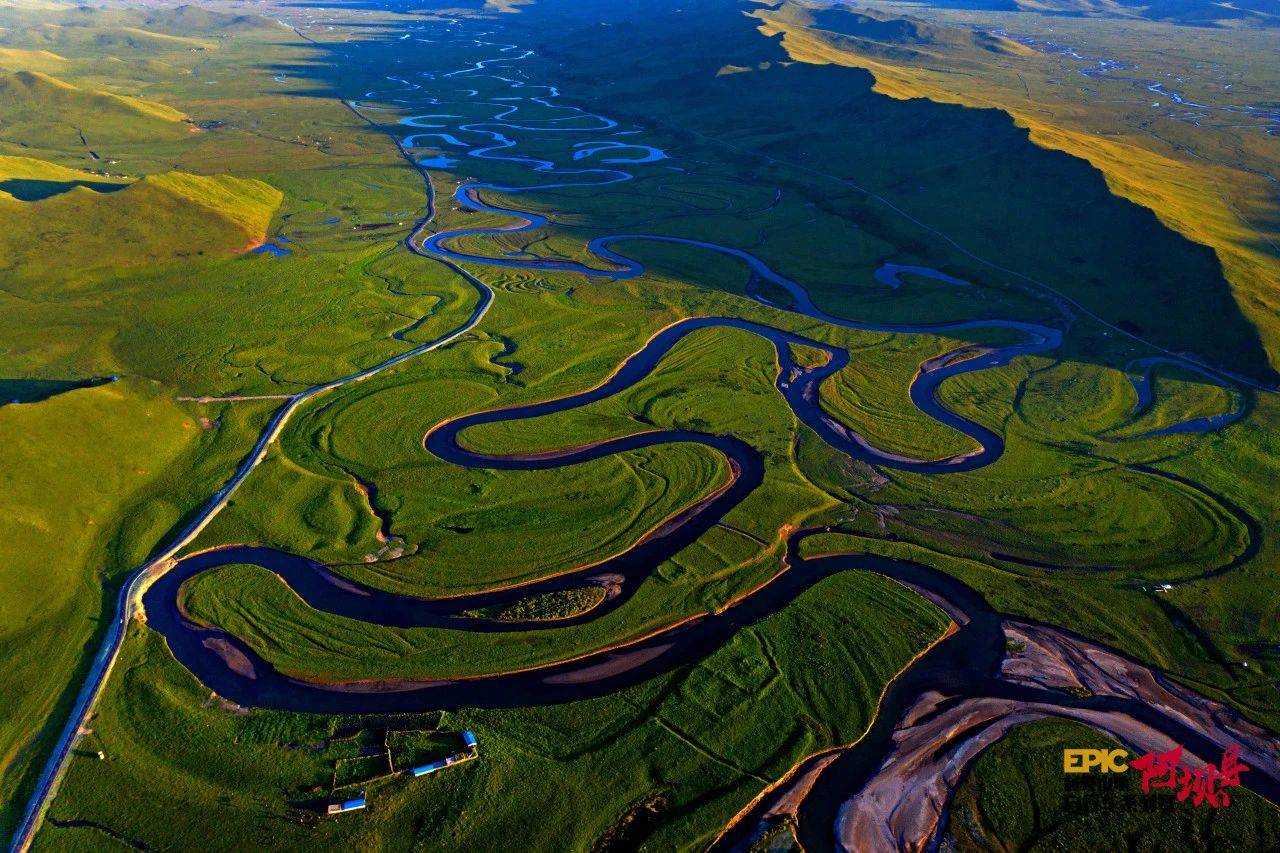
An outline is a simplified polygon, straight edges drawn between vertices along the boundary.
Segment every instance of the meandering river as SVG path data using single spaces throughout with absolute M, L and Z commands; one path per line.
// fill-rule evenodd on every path
M 804 555 L 800 546 L 813 531 L 796 532 L 789 539 L 785 571 L 716 613 L 703 614 L 638 640 L 564 662 L 478 677 L 425 681 L 310 683 L 282 674 L 237 636 L 189 621 L 179 605 L 183 584 L 220 565 L 251 562 L 277 574 L 309 607 L 376 625 L 481 632 L 552 630 L 587 621 L 625 604 L 659 565 L 693 542 L 761 485 L 765 469 L 761 453 L 737 437 L 677 429 L 657 429 L 545 453 L 481 454 L 468 448 L 465 433 L 469 427 L 565 412 L 619 394 L 646 378 L 679 340 L 700 329 L 728 326 L 771 341 L 779 362 L 775 388 L 802 422 L 835 450 L 875 466 L 939 476 L 989 465 L 1004 452 L 1000 434 L 942 405 L 937 388 L 949 378 L 1058 348 L 1070 324 L 996 320 L 924 324 L 878 324 L 832 315 L 815 304 L 806 288 L 743 249 L 670 234 L 617 233 L 592 239 L 585 247 L 593 262 L 463 249 L 489 238 L 539 230 L 554 224 L 545 215 L 484 200 L 570 187 L 624 185 L 641 169 L 670 169 L 679 157 L 641 141 L 613 120 L 561 102 L 557 88 L 528 82 L 514 66 L 532 53 L 476 36 L 481 56 L 454 70 L 422 73 L 420 83 L 394 77 L 395 93 L 369 92 L 353 110 L 375 109 L 370 104 L 418 104 L 432 110 L 403 118 L 400 125 L 417 131 L 397 141 L 419 169 L 450 168 L 470 159 L 526 169 L 536 181 L 523 186 L 471 179 L 459 184 L 452 203 L 504 223 L 433 232 L 426 223 L 410 238 L 413 249 L 466 269 L 488 300 L 478 269 L 497 267 L 575 275 L 597 282 L 638 278 L 646 270 L 622 250 L 643 241 L 680 245 L 739 265 L 786 296 L 781 303 L 749 290 L 759 302 L 838 328 L 959 337 L 988 327 L 1012 331 L 1014 343 L 964 347 L 924 365 L 909 387 L 910 399 L 923 414 L 968 438 L 974 449 L 942 458 L 919 459 L 882 449 L 823 412 L 820 385 L 855 358 L 846 349 L 754 321 L 729 316 L 689 318 L 662 329 L 596 387 L 553 400 L 469 414 L 434 426 L 423 438 L 424 450 L 453 465 L 527 471 L 576 464 L 634 449 L 676 442 L 696 443 L 724 456 L 730 475 L 719 489 L 679 513 L 628 550 L 595 565 L 514 587 L 451 598 L 427 599 L 389 593 L 341 578 L 307 558 L 267 548 L 237 546 L 189 555 L 155 577 L 142 598 L 149 626 L 163 635 L 176 658 L 213 691 L 241 705 L 319 712 L 347 712 L 540 705 L 601 696 L 706 657 L 744 627 L 780 610 L 824 577 L 851 569 L 877 572 L 916 589 L 952 613 L 959 628 L 924 654 L 891 685 L 865 738 L 824 765 L 796 813 L 805 844 L 823 847 L 872 838 L 840 808 L 886 780 L 905 717 L 935 695 L 946 696 L 949 709 L 966 700 L 1017 703 L 1086 720 L 1136 744 L 1164 736 L 1207 760 L 1231 741 L 1255 746 L 1267 738 L 1228 710 L 1117 654 L 1052 626 L 1030 626 L 1058 650 L 1089 650 L 1152 678 L 1144 695 L 1103 686 L 1083 698 L 1011 675 L 1005 648 L 1009 630 L 1025 630 L 957 579 L 918 563 L 872 556 Z M 580 616 L 548 623 L 485 621 L 462 613 L 593 582 L 610 590 L 603 603 Z M 969 283 L 919 265 L 885 264 L 874 280 L 896 288 L 907 273 L 962 287 Z M 1280 768 L 1258 748 L 1249 784 L 1273 800 L 1280 798 Z M 719 844 L 730 847 L 745 843 L 769 815 L 768 797 L 731 827 Z M 559 157 L 521 153 L 521 133 L 565 138 Z M 1140 411 L 1150 403 L 1149 372 L 1156 363 L 1179 362 L 1163 356 L 1136 363 Z M 1215 430 L 1234 419 L 1234 412 L 1166 427 L 1161 432 Z M 793 344 L 824 352 L 825 362 L 804 367 L 793 360 Z M 1198 718 L 1158 692 L 1176 690 L 1180 701 L 1213 717 L 1216 727 L 1197 727 Z M 902 831 L 935 836 L 943 821 L 923 818 Z M 1227 379 L 1197 367 L 1205 379 L 1230 387 Z

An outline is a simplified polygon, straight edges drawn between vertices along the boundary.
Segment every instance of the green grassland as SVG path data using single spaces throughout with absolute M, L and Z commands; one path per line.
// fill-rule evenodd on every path
M 682 33 L 705 49 L 691 58 L 663 29 L 671 13 L 552 3 L 522 6 L 511 34 L 537 50 L 529 73 L 585 100 L 607 79 L 609 95 L 583 104 L 640 126 L 687 171 L 643 171 L 628 185 L 484 197 L 551 215 L 551 227 L 454 243 L 482 255 L 521 250 L 594 264 L 585 241 L 617 231 L 670 234 L 741 246 L 805 285 L 829 313 L 880 322 L 1057 317 L 1062 293 L 1112 326 L 1078 309 L 1063 348 L 943 384 L 945 405 L 1005 436 L 1006 455 L 984 470 L 934 477 L 879 470 L 838 457 L 797 421 L 776 392 L 773 345 L 738 329 L 692 333 L 632 390 L 576 410 L 467 430 L 461 440 L 482 452 L 537 452 L 669 426 L 739 436 L 765 455 L 765 483 L 702 539 L 664 563 L 622 608 L 573 628 L 503 634 L 385 629 L 313 611 L 260 567 L 230 566 L 198 577 L 185 592 L 191 614 L 237 634 L 284 672 L 327 680 L 481 674 L 587 652 L 724 605 L 777 571 L 785 532 L 807 523 L 841 530 L 815 548 L 910 557 L 957 574 L 1006 611 L 1047 620 L 1115 645 L 1274 725 L 1278 602 L 1256 594 L 1277 563 L 1270 535 L 1245 566 L 1156 595 L 1152 583 L 1193 579 L 1248 552 L 1246 513 L 1270 534 L 1280 522 L 1274 497 L 1280 405 L 1272 394 L 1242 394 L 1248 417 L 1217 434 L 1114 441 L 1222 409 L 1231 395 L 1183 371 L 1157 370 L 1155 407 L 1136 420 L 1125 365 L 1164 346 L 1264 379 L 1274 367 L 1273 331 L 1241 286 L 1240 261 L 1188 240 L 1173 215 L 1136 206 L 1108 166 L 1044 149 L 1000 112 L 882 97 L 861 71 L 796 63 L 729 1 L 682 11 Z M 404 20 L 375 13 L 294 32 L 261 19 L 186 11 L 63 11 L 40 25 L 3 30 L 0 67 L 46 73 L 75 87 L 61 111 L 103 92 L 112 108 L 86 139 L 28 121 L 19 137 L 0 135 L 0 212 L 14 211 L 11 276 L 0 292 L 0 381 L 31 402 L 0 408 L 0 433 L 26 437 L 0 449 L 0 471 L 57 488 L 10 488 L 0 506 L 17 530 L 0 547 L 16 587 L 47 575 L 49 542 L 58 542 L 57 582 L 23 605 L 0 608 L 0 652 L 17 686 L 46 666 L 40 695 L 3 691 L 13 724 L 3 728 L 5 830 L 43 742 L 31 729 L 59 706 L 118 581 L 225 480 L 279 400 L 191 401 L 177 397 L 282 396 L 370 365 L 457 326 L 475 302 L 463 279 L 398 244 L 427 209 L 422 184 L 386 135 L 410 107 L 353 111 L 341 102 L 387 86 L 386 74 L 462 67 L 475 53 L 444 43 L 408 51 L 399 43 Z M 38 846 L 107 845 L 116 837 L 168 848 L 202 836 L 216 812 L 225 847 L 481 847 L 518 825 L 520 846 L 583 849 L 604 836 L 638 832 L 657 849 L 700 843 L 804 754 L 858 737 L 886 680 L 946 624 L 923 600 L 873 575 L 832 577 L 704 662 L 603 699 L 552 708 L 450 713 L 447 726 L 480 733 L 482 759 L 425 781 L 386 783 L 367 813 L 326 822 L 295 808 L 332 772 L 320 756 L 284 747 L 334 721 L 226 708 L 177 665 L 156 636 L 137 625 L 51 816 L 89 826 L 46 825 Z M 597 384 L 659 329 L 688 316 L 753 318 L 851 350 L 853 363 L 823 386 L 825 410 L 888 450 L 930 456 L 969 450 L 965 438 L 921 416 L 906 392 L 921 363 L 960 344 L 1007 344 L 1008 331 L 906 335 L 836 329 L 747 300 L 747 268 L 703 249 L 632 241 L 615 246 L 648 268 L 628 282 L 471 265 L 499 296 L 481 325 L 451 346 L 309 403 L 192 549 L 252 542 L 310 555 L 352 579 L 397 592 L 437 596 L 544 577 L 609 557 L 726 481 L 724 460 L 697 445 L 668 445 L 544 472 L 458 469 L 423 451 L 423 433 L 447 417 L 576 393 Z M 528 171 L 480 160 L 434 174 L 437 229 L 499 224 L 501 217 L 460 212 L 447 199 L 461 176 L 527 184 Z M 872 279 L 883 262 L 926 264 L 973 283 L 959 288 L 910 276 L 894 291 Z M 137 142 L 112 129 L 143 101 L 154 114 L 183 116 Z M 39 253 L 29 236 L 43 228 L 63 245 L 101 249 Z M 284 258 L 243 253 L 262 239 L 291 251 Z M 53 647 L 64 624 L 79 624 L 76 645 Z M 47 394 L 115 374 L 120 383 Z M 1000 62 L 1034 58 L 998 43 Z M 786 116 L 759 111 L 759 102 L 787 102 Z M 545 141 L 520 152 L 563 155 Z M 268 717 L 284 734 L 255 737 Z M 276 10 L 301 25 L 309 13 Z
M 66 294 L 67 285 L 90 276 L 115 273 L 126 268 L 211 255 L 232 255 L 260 243 L 282 197 L 279 191 L 259 181 L 223 176 L 203 176 L 171 172 L 143 178 L 115 192 L 102 192 L 71 180 L 64 183 L 67 191 L 39 200 L 0 199 L 0 208 L 15 230 L 7 233 L 0 251 L 9 298 L 48 302 Z M 50 247 L 72 249 L 49 258 Z M 202 236 L 196 243 L 187 242 L 185 236 L 196 232 Z M 162 235 L 183 235 L 184 240 L 166 240 Z
M 4 696 L 0 743 L 4 771 L 2 796 L 11 809 L 23 775 L 39 758 L 43 739 L 54 733 L 69 702 L 91 646 L 113 602 L 107 593 L 123 574 L 142 561 L 156 542 L 207 497 L 206 484 L 223 481 L 262 425 L 267 410 L 260 404 L 209 407 L 203 416 L 171 398 L 155 383 L 136 378 L 63 393 L 41 402 L 0 407 L 0 476 L 5 510 L 0 516 L 4 559 L 0 563 L 0 580 L 14 592 L 0 608 L 0 654 L 4 662 L 0 693 Z
M 1134 397 L 1117 368 L 1092 367 L 1087 362 L 1121 363 L 1136 349 L 1095 330 L 1058 357 L 1029 359 L 1010 368 L 955 380 L 943 389 L 948 405 L 1008 434 L 1006 459 L 988 469 L 948 481 L 902 475 L 854 489 L 835 483 L 856 511 L 833 510 L 834 517 L 870 535 L 893 535 L 928 547 L 911 553 L 935 560 L 963 559 L 970 580 L 1011 611 L 1062 620 L 1214 688 L 1244 695 L 1263 681 L 1222 666 L 1223 654 L 1234 659 L 1236 650 L 1208 648 L 1152 599 L 1142 586 L 1199 574 L 1243 551 L 1246 532 L 1216 501 L 1195 489 L 1126 467 L 1164 457 L 1190 442 L 1176 437 L 1133 449 L 1116 447 L 1101 436 L 1125 424 Z M 474 531 L 454 536 L 412 529 L 398 518 L 431 519 L 441 508 L 410 504 L 413 490 L 402 462 L 367 459 L 370 446 L 401 460 L 416 455 L 415 438 L 447 412 L 427 413 L 430 397 L 445 397 L 462 412 L 490 405 L 440 381 L 454 375 L 438 360 L 431 365 L 432 392 L 406 391 L 386 399 L 378 384 L 357 391 L 358 407 L 337 400 L 305 421 L 310 440 L 284 445 L 296 463 L 317 455 L 331 475 L 347 469 L 378 485 L 379 502 L 408 542 L 422 542 L 422 553 L 386 563 L 341 566 L 354 577 L 392 589 L 429 593 L 473 588 L 504 580 L 541 576 L 566 567 L 566 555 L 588 562 L 610 552 L 608 539 L 591 555 L 543 554 L 553 537 L 538 538 L 513 575 L 500 555 L 485 560 L 479 576 L 470 568 L 458 578 L 457 561 L 483 544 Z M 655 307 L 682 301 L 687 312 L 732 304 L 702 296 L 664 294 L 650 282 L 577 288 L 571 298 L 554 276 L 506 271 L 493 277 L 505 295 L 487 325 L 516 341 L 518 357 L 527 368 L 514 388 L 505 371 L 472 356 L 504 403 L 546 398 L 591 385 L 670 314 L 659 312 L 621 338 L 605 309 L 635 299 Z M 203 585 L 196 605 L 205 618 L 238 632 L 287 671 L 334 677 L 342 670 L 368 674 L 392 665 L 399 674 L 442 671 L 422 668 L 423 638 L 409 641 L 410 658 L 395 664 L 388 657 L 404 648 L 404 638 L 384 639 L 373 652 L 360 647 L 361 627 L 321 619 L 325 632 L 306 634 L 288 627 L 309 617 L 268 575 L 250 569 Z M 698 386 L 698 411 L 686 413 L 681 402 L 687 379 L 696 373 L 682 360 L 675 375 L 658 372 L 626 400 L 608 401 L 546 420 L 497 424 L 466 440 L 479 450 L 534 450 L 571 445 L 637 429 L 637 414 L 673 426 L 695 417 L 713 429 L 750 435 L 769 420 L 768 369 L 756 374 L 759 402 L 745 407 L 736 403 L 744 389 L 720 382 Z M 883 431 L 875 437 L 915 452 L 956 450 L 950 433 L 928 439 L 901 390 L 918 362 L 945 349 L 941 341 L 867 335 L 856 342 L 870 369 L 896 380 L 876 382 L 871 372 L 858 406 L 832 407 L 862 426 L 875 421 Z M 736 571 L 721 557 L 685 580 L 705 588 L 674 610 L 671 596 L 651 600 L 649 590 L 635 601 L 645 621 L 620 616 L 559 638 L 562 651 L 622 638 L 695 607 L 726 600 L 754 583 L 770 563 L 746 560 Z M 591 189 L 558 191 L 519 201 L 551 212 L 567 206 L 574 214 L 556 218 L 567 225 L 534 234 L 512 235 L 505 250 L 535 247 L 538 253 L 582 260 L 580 233 L 598 216 L 610 228 L 634 220 L 635 212 L 608 210 L 603 192 Z M 694 251 L 644 246 L 635 253 L 654 267 L 654 277 L 693 281 L 731 293 L 741 292 L 744 279 Z M 493 647 L 451 667 L 483 671 L 501 664 L 550 659 L 554 644 L 535 651 L 517 644 L 511 652 Z M 205 544 L 247 540 L 328 550 L 344 538 L 320 542 L 318 530 L 292 541 L 279 532 L 256 536 L 216 527 Z M 554 348 L 564 338 L 539 332 L 530 317 L 550 328 L 590 328 L 596 351 L 567 354 Z M 748 529 L 765 539 L 796 515 L 747 505 L 742 508 Z M 696 222 L 698 236 L 729 241 L 744 227 L 731 216 L 702 215 Z M 1235 632 L 1256 631 L 1265 621 L 1237 611 L 1202 608 L 1198 618 L 1231 623 Z M 511 527 L 502 517 L 512 497 L 481 515 L 472 509 L 457 526 L 469 528 L 479 518 L 491 524 L 495 545 Z M 707 206 L 704 175 L 697 192 L 655 202 L 656 221 L 678 216 L 696 196 Z M 870 299 L 848 288 L 825 291 L 828 306 L 857 316 Z M 1020 299 L 994 285 L 969 298 L 977 317 L 1000 312 L 983 304 L 993 291 L 1009 305 Z M 1065 566 L 1061 571 L 1006 562 L 998 572 L 976 566 L 1007 555 Z M 357 551 L 372 552 L 369 518 L 351 508 L 343 515 L 364 524 Z M 285 518 L 307 518 L 306 507 L 322 504 L 311 493 L 286 499 L 301 510 Z M 493 475 L 498 482 L 542 483 L 542 475 Z M 519 495 L 537 486 L 493 487 L 492 494 Z M 277 481 L 261 486 L 274 504 L 283 497 Z M 219 605 L 213 589 L 234 586 L 236 595 Z M 413 472 L 416 482 L 431 482 L 439 498 L 441 479 Z M 985 283 L 979 268 L 948 267 Z M 803 202 L 778 207 L 783 224 Z M 886 412 L 906 419 L 907 426 L 892 430 Z M 805 270 L 779 262 L 780 268 L 807 281 Z M 590 300 L 591 325 L 583 326 L 582 300 Z M 756 249 L 767 258 L 776 239 L 769 237 Z M 244 501 L 241 512 L 257 519 L 256 502 Z M 811 482 L 825 482 L 821 470 L 803 469 Z M 271 608 L 250 607 L 259 595 L 270 596 Z M 367 442 L 369 428 L 386 431 L 385 438 Z M 846 342 L 856 336 L 826 331 L 821 335 Z M 1256 490 L 1247 504 L 1255 509 L 1266 502 Z M 476 240 L 458 245 L 480 251 L 491 250 Z M 868 275 L 876 262 L 874 253 L 861 262 Z M 815 450 L 815 469 L 832 464 Z M 705 558 L 700 551 L 682 558 L 697 565 Z M 1127 628 L 1106 614 L 1126 612 Z M 782 442 L 794 425 L 772 430 Z M 759 310 L 737 304 L 734 311 L 750 315 Z M 727 391 L 724 402 L 714 402 L 717 386 Z M 471 217 L 468 222 L 496 222 L 497 218 Z M 777 508 L 765 490 L 758 499 Z M 814 509 L 826 500 L 813 491 Z M 1160 405 L 1179 407 L 1172 395 Z M 745 342 L 729 349 L 752 352 Z M 334 636 L 328 646 L 314 636 Z M 1190 588 L 1168 598 L 1190 597 Z
M 1081 724 L 1054 719 L 1022 724 L 980 757 L 955 793 L 949 841 L 959 851 L 1037 849 L 1146 850 L 1269 850 L 1280 829 L 1280 816 L 1270 805 L 1245 789 L 1229 790 L 1230 806 L 1189 808 L 1175 801 L 1175 791 L 1162 789 L 1142 794 L 1136 770 L 1113 776 L 1069 776 L 1061 772 L 1064 748 L 1117 748 L 1117 742 Z
M 0 186 L 4 201 L 39 201 L 81 187 L 100 193 L 108 193 L 128 187 L 128 181 L 59 165 L 35 158 L 6 156 L 0 159 Z M 11 210 L 16 213 L 20 208 L 14 206 Z

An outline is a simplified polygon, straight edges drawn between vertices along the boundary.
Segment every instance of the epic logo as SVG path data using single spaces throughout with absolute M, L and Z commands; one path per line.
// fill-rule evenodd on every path
M 1063 773 L 1090 773 L 1096 771 L 1103 773 L 1115 773 L 1127 771 L 1128 766 L 1125 762 L 1129 753 L 1122 749 L 1065 749 L 1063 753 Z
M 1066 774 L 1111 773 L 1123 772 L 1131 768 L 1141 773 L 1141 787 L 1145 794 L 1157 789 L 1175 789 L 1178 802 L 1190 801 L 1195 807 L 1205 803 L 1214 808 L 1230 805 L 1231 799 L 1226 789 L 1240 787 L 1240 776 L 1251 769 L 1240 761 L 1240 746 L 1232 745 L 1225 749 L 1220 764 L 1206 763 L 1197 770 L 1180 765 L 1184 747 L 1178 745 L 1163 753 L 1149 752 L 1126 763 L 1128 753 L 1122 749 L 1063 749 L 1063 769 Z

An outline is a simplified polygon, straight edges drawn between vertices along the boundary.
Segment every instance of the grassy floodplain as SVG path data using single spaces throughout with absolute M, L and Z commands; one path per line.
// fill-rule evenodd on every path
M 263 846 L 275 849 L 325 849 L 339 843 L 375 849 L 401 849 L 419 842 L 483 848 L 498 834 L 525 848 L 587 849 L 630 816 L 646 815 L 637 830 L 663 848 L 709 840 L 755 792 L 810 752 L 857 739 L 885 682 L 948 623 L 941 612 L 900 586 L 867 573 L 848 573 L 827 580 L 796 601 L 793 607 L 739 634 L 730 644 L 698 664 L 606 698 L 516 711 L 471 711 L 446 714 L 446 726 L 477 733 L 482 759 L 423 779 L 386 781 L 370 791 L 372 807 L 352 820 L 322 820 L 289 802 L 309 800 L 331 771 L 325 758 L 290 745 L 317 741 L 339 723 L 331 718 L 227 710 L 170 658 L 162 640 L 138 628 L 97 724 L 65 786 L 73 799 L 53 811 L 53 819 L 86 819 L 99 826 L 45 828 L 36 849 L 111 843 L 102 830 L 157 847 L 180 846 L 203 830 L 210 809 L 219 812 L 225 847 Z M 182 806 L 162 816 L 151 806 L 162 787 L 167 801 Z M 511 822 L 512 810 L 540 813 L 537 821 Z M 267 723 L 283 716 L 292 721 L 278 733 Z
M 769 20 L 788 33 L 781 46 L 757 33 L 757 9 L 725 1 L 691 4 L 680 30 L 706 49 L 693 56 L 669 41 L 674 8 L 540 2 L 475 22 L 536 51 L 522 68 L 667 153 L 622 185 L 482 193 L 484 200 L 550 216 L 547 227 L 457 238 L 451 248 L 489 258 L 522 254 L 599 266 L 585 242 L 610 233 L 653 233 L 739 246 L 803 285 L 830 314 L 888 324 L 1007 318 L 1059 323 L 1070 299 L 1071 327 L 1061 348 L 946 381 L 938 394 L 948 408 L 1002 434 L 1006 453 L 990 467 L 942 477 L 905 473 L 841 458 L 799 422 L 776 391 L 777 355 L 765 339 L 737 328 L 692 333 L 628 391 L 568 412 L 468 429 L 461 438 L 473 451 L 540 453 L 665 427 L 740 437 L 765 458 L 764 483 L 700 540 L 663 563 L 624 606 L 572 627 L 494 635 L 377 626 L 312 610 L 260 566 L 224 566 L 189 583 L 183 603 L 194 619 L 229 630 L 284 673 L 318 681 L 476 676 L 586 653 L 725 606 L 778 572 L 789 531 L 826 524 L 839 551 L 909 557 L 958 575 L 1003 610 L 1049 621 L 1118 647 L 1275 727 L 1276 601 L 1255 594 L 1274 566 L 1277 401 L 1273 394 L 1224 389 L 1187 370 L 1158 368 L 1152 407 L 1137 414 L 1128 365 L 1165 350 L 1188 353 L 1264 383 L 1274 377 L 1274 332 L 1220 234 L 1190 233 L 1165 205 L 1123 185 L 1110 162 L 1066 156 L 998 111 L 884 97 L 862 71 L 810 63 L 795 43 L 807 13 L 788 5 Z M 55 111 L 26 108 L 0 136 L 0 202 L 22 225 L 7 236 L 0 384 L 24 402 L 0 407 L 0 434 L 29 437 L 2 445 L 3 471 L 32 472 L 35 488 L 9 489 L 8 579 L 16 586 L 43 585 L 50 542 L 59 548 L 59 583 L 21 607 L 0 608 L 13 714 L 4 734 L 6 829 L 53 727 L 32 729 L 64 705 L 115 585 L 227 478 L 282 397 L 363 368 L 459 325 L 477 297 L 463 278 L 400 243 L 429 211 L 432 229 L 495 227 L 507 217 L 465 211 L 448 197 L 466 176 L 517 187 L 539 180 L 525 165 L 471 157 L 430 172 L 435 206 L 394 145 L 404 117 L 438 110 L 417 97 L 448 90 L 442 76 L 486 57 L 428 14 L 281 8 L 227 18 L 186 7 L 158 12 L 61 10 L 41 26 L 6 29 L 0 54 L 9 90 Z M 228 707 L 174 662 L 159 636 L 137 624 L 36 846 L 184 845 L 217 813 L 227 847 L 482 847 L 524 813 L 519 843 L 530 848 L 697 846 L 805 754 L 858 737 L 889 678 L 947 626 L 925 600 L 872 574 L 831 577 L 703 661 L 601 699 L 513 711 L 451 711 L 446 726 L 479 733 L 483 759 L 426 781 L 381 783 L 367 814 L 320 822 L 308 810 L 334 767 L 297 746 L 350 721 Z M 823 410 L 887 451 L 930 458 L 973 449 L 965 437 L 924 416 L 907 394 L 922 364 L 956 348 L 1007 345 L 1012 332 L 991 326 L 930 334 L 853 330 L 814 321 L 749 297 L 786 302 L 731 258 L 691 246 L 630 239 L 612 247 L 645 264 L 645 274 L 626 280 L 464 262 L 498 297 L 480 325 L 450 346 L 309 403 L 190 551 L 248 542 L 308 555 L 349 579 L 402 594 L 451 595 L 544 578 L 615 555 L 727 481 L 724 458 L 694 444 L 669 444 L 541 472 L 459 468 L 424 451 L 423 434 L 452 416 L 566 396 L 596 385 L 663 327 L 690 316 L 727 316 L 763 322 L 851 352 L 851 365 L 823 384 Z M 1140 436 L 1236 405 L 1246 416 L 1218 433 Z M 31 232 L 64 246 L 97 246 L 88 218 L 134 229 L 90 252 L 37 253 Z M 577 164 L 561 136 L 529 133 L 518 152 Z M 885 262 L 936 267 L 967 286 L 904 273 L 896 289 L 876 279 Z M 563 616 L 583 603 L 572 596 L 515 607 L 518 618 Z M 752 108 L 768 98 L 791 105 L 785 118 Z M 55 435 L 64 453 L 49 455 L 31 436 Z M 494 110 L 464 104 L 464 120 L 491 120 Z M 819 363 L 818 349 L 791 349 L 799 364 Z M 507 91 L 475 75 L 487 97 Z

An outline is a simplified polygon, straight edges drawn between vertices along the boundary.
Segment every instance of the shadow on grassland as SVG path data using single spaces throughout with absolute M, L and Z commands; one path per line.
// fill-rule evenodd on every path
M 0 405 L 23 403 L 39 402 L 68 391 L 97 386 L 114 380 L 110 376 L 83 380 L 0 379 Z
M 1152 211 L 1110 193 L 1102 174 L 1085 161 L 1036 146 L 1006 113 L 915 100 L 899 101 L 872 92 L 872 75 L 859 69 L 791 63 L 777 41 L 761 36 L 738 0 L 651 0 L 642 5 L 615 0 L 540 0 L 515 14 L 493 17 L 497 28 L 513 23 L 508 36 L 538 53 L 529 70 L 559 85 L 570 100 L 643 126 L 659 125 L 675 138 L 719 149 L 742 183 L 786 187 L 819 203 L 837 199 L 841 215 L 852 226 L 939 266 L 960 263 L 989 283 L 1026 286 L 1037 283 L 1066 295 L 1109 323 L 1171 352 L 1183 352 L 1270 386 L 1280 379 L 1270 365 L 1256 328 L 1242 315 L 1214 252 L 1163 226 Z M 317 46 L 312 63 L 277 70 L 326 82 L 317 96 L 353 98 L 386 85 L 387 74 L 412 73 L 431 62 L 401 38 L 420 18 L 367 27 L 360 39 Z M 1075 349 L 1071 358 L 1108 363 L 1118 356 Z M 833 311 L 840 311 L 840 292 L 816 293 Z M 391 5 L 356 3 L 330 4 L 335 8 L 391 9 Z M 440 10 L 458 10 L 457 2 L 437 4 Z M 721 75 L 726 66 L 749 70 Z M 430 3 L 402 7 L 430 11 Z
M 109 183 L 85 180 L 63 181 L 32 179 L 15 179 L 0 181 L 0 191 L 8 194 L 21 201 L 40 201 L 69 191 L 78 187 L 83 187 L 99 193 L 108 193 L 127 188 L 128 183 Z

